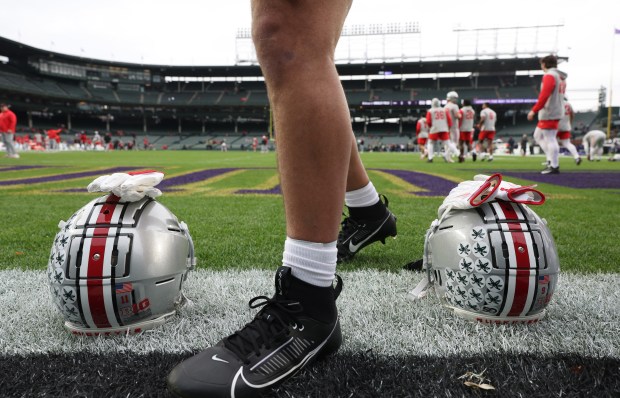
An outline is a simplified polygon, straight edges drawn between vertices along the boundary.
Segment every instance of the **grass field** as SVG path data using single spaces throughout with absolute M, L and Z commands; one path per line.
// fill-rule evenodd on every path
M 430 165 L 411 153 L 362 153 L 362 158 L 376 187 L 389 198 L 390 207 L 398 218 L 398 238 L 366 247 L 353 261 L 338 267 L 346 284 L 338 303 L 345 342 L 338 354 L 292 379 L 268 395 L 276 397 L 442 397 L 473 396 L 620 397 L 620 163 L 602 161 L 575 165 L 571 158 L 561 158 L 562 175 L 540 176 L 542 157 L 496 157 L 495 161 L 447 164 L 437 160 Z M 247 310 L 247 300 L 258 294 L 271 294 L 272 274 L 281 261 L 285 230 L 282 199 L 279 193 L 275 155 L 245 152 L 98 152 L 26 153 L 19 159 L 0 159 L 0 205 L 3 222 L 0 237 L 0 396 L 14 397 L 166 397 L 165 376 L 177 362 L 212 344 L 250 320 L 253 312 Z M 189 276 L 186 293 L 195 303 L 178 318 L 149 333 L 137 336 L 91 339 L 71 336 L 63 329 L 60 314 L 56 313 L 48 294 L 45 269 L 58 224 L 98 195 L 86 193 L 86 186 L 97 176 L 119 170 L 148 169 L 162 170 L 167 176 L 160 185 L 164 195 L 158 199 L 189 226 L 196 248 L 199 269 Z M 538 184 L 538 189 L 547 195 L 547 203 L 533 209 L 548 222 L 558 249 L 561 265 L 560 287 L 549 307 L 548 316 L 537 325 L 493 326 L 468 323 L 443 310 L 435 297 L 413 304 L 404 296 L 422 278 L 422 274 L 402 270 L 404 264 L 421 257 L 425 231 L 437 215 L 437 208 L 452 186 L 477 174 L 501 172 L 506 180 L 520 184 Z M 496 390 L 484 391 L 464 386 L 462 376 L 468 372 L 482 373 Z
M 178 176 L 182 184 L 184 175 L 211 169 L 233 169 L 214 176 L 197 176 L 198 181 L 163 189 L 164 194 L 159 200 L 189 225 L 196 247 L 200 267 L 216 269 L 242 268 L 274 268 L 280 260 L 285 228 L 281 195 L 260 193 L 238 194 L 240 190 L 270 190 L 278 184 L 275 163 L 275 155 L 245 152 L 160 152 L 54 153 L 50 154 L 26 153 L 17 161 L 13 159 L 0 159 L 0 192 L 4 228 L 0 231 L 0 269 L 45 269 L 48 252 L 60 219 L 64 220 L 97 195 L 87 193 L 85 187 L 98 175 L 97 171 L 118 167 L 158 169 L 166 174 L 165 183 Z M 537 181 L 511 177 L 510 171 L 535 172 L 540 170 L 541 157 L 498 157 L 493 163 L 475 162 L 451 164 L 440 162 L 427 164 L 411 153 L 363 153 L 363 159 L 375 186 L 389 198 L 391 207 L 399 219 L 399 237 L 384 247 L 373 245 L 359 255 L 356 261 L 342 269 L 374 268 L 388 271 L 400 269 L 403 264 L 421 257 L 424 233 L 436 215 L 436 211 L 450 185 L 435 189 L 436 196 L 425 196 L 424 190 L 392 174 L 377 170 L 402 170 L 424 173 L 457 183 L 480 173 L 503 172 L 506 180 L 521 184 L 531 184 Z M 579 189 L 548 183 L 539 183 L 538 187 L 547 197 L 547 204 L 533 209 L 542 217 L 547 219 L 557 244 L 563 270 L 571 272 L 616 272 L 620 263 L 620 245 L 618 239 L 620 224 L 620 164 L 609 162 L 586 162 L 578 167 L 568 158 L 562 158 L 562 183 L 572 180 L 592 180 L 598 178 L 596 172 L 608 172 L 606 185 L 616 188 Z M 46 182 L 19 184 L 21 179 L 72 174 L 82 172 L 93 172 L 89 176 Z M 24 165 L 43 167 L 17 170 L 10 168 Z

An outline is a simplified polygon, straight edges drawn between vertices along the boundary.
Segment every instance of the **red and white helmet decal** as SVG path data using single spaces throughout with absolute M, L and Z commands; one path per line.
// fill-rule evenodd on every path
M 120 176 L 130 180 L 129 191 L 123 189 L 125 183 L 121 184 L 120 195 L 114 192 L 91 201 L 72 215 L 67 222 L 61 221 L 48 259 L 48 276 L 53 302 L 65 318 L 65 327 L 75 334 L 91 336 L 137 333 L 162 324 L 174 315 L 187 300 L 182 291 L 183 283 L 195 265 L 194 246 L 187 225 L 179 220 L 168 208 L 154 200 L 154 185 L 161 180 L 164 174 L 148 170 Z M 109 179 L 116 181 L 118 176 L 101 176 L 90 185 L 104 183 Z M 140 197 L 133 201 L 132 189 Z
M 102 329 L 123 326 L 129 321 L 148 316 L 148 299 L 133 291 L 139 287 L 129 283 L 117 283 L 117 278 L 121 278 L 128 273 L 130 264 L 128 263 L 133 237 L 121 233 L 121 227 L 125 224 L 135 225 L 140 215 L 140 210 L 133 212 L 128 210 L 130 203 L 122 203 L 116 195 L 109 195 L 106 200 L 93 206 L 86 219 L 77 222 L 83 226 L 82 235 L 74 238 L 79 241 L 79 245 L 72 245 L 71 254 L 76 256 L 76 270 L 69 270 L 70 278 L 74 278 L 77 294 L 77 303 L 83 324 L 90 328 Z
M 502 247 L 507 251 L 505 261 L 505 273 L 503 293 L 503 303 L 499 310 L 498 315 L 505 317 L 525 316 L 531 311 L 536 298 L 536 290 L 539 271 L 539 265 L 533 235 L 527 219 L 519 204 L 511 202 L 498 201 L 491 204 L 501 230 Z

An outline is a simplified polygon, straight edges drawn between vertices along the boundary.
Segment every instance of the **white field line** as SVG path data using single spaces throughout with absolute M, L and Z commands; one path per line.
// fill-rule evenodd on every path
M 344 338 L 343 351 L 356 352 L 371 350 L 378 355 L 425 355 L 438 356 L 519 353 L 554 354 L 573 353 L 596 357 L 620 357 L 620 274 L 577 275 L 561 273 L 559 288 L 548 308 L 547 316 L 538 324 L 502 326 L 471 323 L 457 317 L 441 306 L 432 293 L 417 303 L 410 301 L 406 294 L 424 276 L 406 271 L 394 273 L 365 270 L 342 273 L 344 288 L 338 301 Z M 184 290 L 193 303 L 164 325 L 141 335 L 100 338 L 71 336 L 62 325 L 62 318 L 52 304 L 45 271 L 0 271 L 0 355 L 88 352 L 117 353 L 179 352 L 198 350 L 213 344 L 250 321 L 256 310 L 248 310 L 247 301 L 257 295 L 271 296 L 273 292 L 273 272 L 259 270 L 218 272 L 201 270 L 191 273 Z

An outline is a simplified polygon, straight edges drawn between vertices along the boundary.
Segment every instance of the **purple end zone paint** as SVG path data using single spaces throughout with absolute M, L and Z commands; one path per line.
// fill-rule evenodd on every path
M 106 169 L 73 173 L 62 173 L 50 176 L 38 177 L 21 179 L 0 181 L 0 186 L 31 184 L 52 182 L 94 176 L 139 169 L 138 167 L 117 167 L 115 168 L 110 168 Z
M 16 171 L 33 169 L 44 168 L 48 167 L 50 166 L 45 166 L 25 165 L 19 165 L 15 166 L 0 166 L 0 172 Z
M 220 169 L 209 169 L 177 176 L 162 180 L 162 182 L 156 186 L 157 188 L 167 192 L 173 192 L 182 191 L 182 189 L 172 188 L 171 187 L 189 184 L 206 180 L 225 173 L 236 170 L 236 168 L 224 168 Z M 84 192 L 87 190 L 80 188 L 71 188 L 69 189 L 59 190 L 56 192 Z
M 541 183 L 547 183 L 571 188 L 582 189 L 591 189 L 595 188 L 612 189 L 620 189 L 620 173 L 616 172 L 562 172 L 559 174 L 550 174 L 544 175 L 537 172 L 525 172 L 503 171 L 503 175 Z
M 202 181 L 227 173 L 232 171 L 239 170 L 239 168 L 222 168 L 220 169 L 208 169 L 190 173 L 177 176 L 169 178 L 166 178 L 156 187 L 164 191 L 165 188 L 174 186 L 183 185 L 194 183 Z
M 445 196 L 459 183 L 439 177 L 419 172 L 405 170 L 383 169 L 370 169 L 387 173 L 399 178 L 411 184 L 427 190 L 423 192 L 409 192 L 417 196 Z
M 270 189 L 261 190 L 257 189 L 243 189 L 235 191 L 235 194 L 266 194 L 264 195 L 270 194 L 277 195 L 282 193 L 280 185 L 279 184 L 274 187 Z

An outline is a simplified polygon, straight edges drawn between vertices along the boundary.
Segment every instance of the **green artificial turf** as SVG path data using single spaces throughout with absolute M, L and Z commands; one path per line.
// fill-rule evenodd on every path
M 218 269 L 274 268 L 280 263 L 285 231 L 282 196 L 275 194 L 237 194 L 237 190 L 270 190 L 278 184 L 275 153 L 188 151 L 119 151 L 103 152 L 24 153 L 20 159 L 0 159 L 0 181 L 23 179 L 123 167 L 156 169 L 164 172 L 167 179 L 202 170 L 228 168 L 237 169 L 209 180 L 199 181 L 167 191 L 158 200 L 169 208 L 179 219 L 187 222 L 195 242 L 199 267 Z M 343 271 L 365 268 L 392 271 L 400 269 L 404 264 L 421 257 L 425 231 L 435 217 L 444 197 L 420 196 L 410 193 L 417 189 L 377 169 L 407 170 L 434 175 L 458 183 L 480 173 L 489 174 L 498 171 L 540 171 L 542 157 L 497 156 L 494 162 L 444 163 L 439 157 L 432 165 L 423 161 L 415 153 L 363 153 L 362 158 L 377 189 L 388 196 L 391 208 L 398 218 L 398 237 L 385 245 L 373 244 L 356 256 L 355 261 L 339 266 Z M 609 162 L 585 162 L 578 168 L 570 158 L 561 158 L 562 172 L 610 171 L 618 173 L 617 189 L 576 189 L 553 184 L 539 184 L 537 188 L 547 195 L 547 204 L 532 209 L 548 221 L 559 252 L 562 270 L 581 273 L 598 272 L 617 272 L 620 261 L 620 164 Z M 0 269 L 45 269 L 50 248 L 60 220 L 65 220 L 97 195 L 86 193 L 86 185 L 96 177 L 84 177 L 53 182 L 15 185 L 0 185 L 0 203 L 2 226 L 0 230 Z M 45 166 L 45 167 L 11 171 L 10 166 Z M 532 185 L 532 181 L 506 177 L 510 182 Z M 68 189 L 81 189 L 83 192 L 62 192 Z M 575 178 L 588 178 L 587 174 L 575 174 Z

